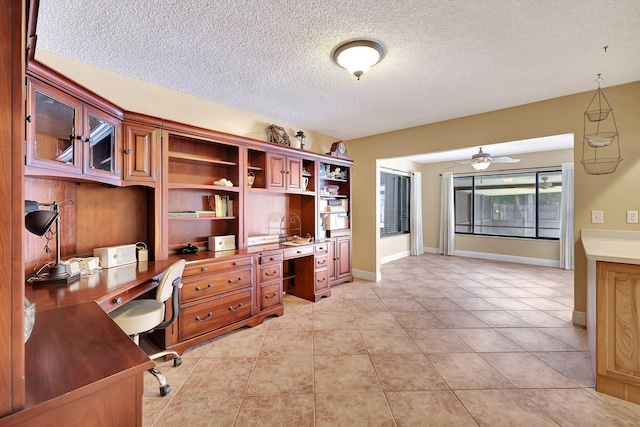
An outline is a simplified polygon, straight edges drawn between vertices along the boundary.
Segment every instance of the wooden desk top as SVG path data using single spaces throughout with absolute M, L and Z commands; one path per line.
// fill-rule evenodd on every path
M 91 276 L 82 277 L 77 281 L 67 284 L 53 284 L 39 285 L 27 284 L 25 288 L 25 296 L 31 302 L 36 304 L 36 311 L 39 312 L 61 307 L 73 305 L 91 301 L 97 301 L 107 313 L 114 308 L 109 304 L 115 297 L 133 291 L 130 300 L 157 286 L 150 281 L 155 277 L 161 275 L 167 267 L 178 259 L 174 258 L 160 261 L 152 261 L 127 265 L 100 270 Z

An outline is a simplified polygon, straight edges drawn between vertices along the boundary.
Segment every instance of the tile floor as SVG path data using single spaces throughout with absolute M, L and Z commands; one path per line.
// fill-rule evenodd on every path
M 174 390 L 162 398 L 152 377 L 145 374 L 144 426 L 439 426 L 558 426 L 640 426 L 640 406 L 595 392 L 585 329 L 571 325 L 573 298 L 573 273 L 558 269 L 427 254 L 403 259 L 383 265 L 381 282 L 356 281 L 333 288 L 331 297 L 314 303 L 285 295 L 285 316 L 270 318 L 258 327 L 240 329 L 185 351 L 181 367 L 173 368 L 170 362 L 160 364 Z

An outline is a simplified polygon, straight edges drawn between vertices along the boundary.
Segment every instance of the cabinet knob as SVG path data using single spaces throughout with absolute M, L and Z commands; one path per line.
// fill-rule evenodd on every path
M 124 153 L 127 154 L 131 154 L 132 152 L 133 151 L 129 148 L 128 148 L 124 150 Z
M 83 135 L 80 135 L 75 138 L 84 142 L 88 142 L 89 140 L 89 138 Z
M 33 116 L 29 115 L 27 116 L 26 117 L 26 121 L 30 123 L 32 122 L 32 117 Z
M 122 302 L 122 298 L 118 297 L 119 298 L 114 298 L 112 302 L 117 305 L 120 305 Z
M 207 272 L 209 270 L 205 267 L 203 267 L 201 271 L 203 272 Z
M 240 264 L 238 262 L 234 262 L 233 264 L 234 266 L 238 266 Z

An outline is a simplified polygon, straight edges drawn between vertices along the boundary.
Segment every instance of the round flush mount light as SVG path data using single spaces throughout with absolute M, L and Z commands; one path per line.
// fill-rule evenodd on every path
M 337 47 L 333 54 L 333 59 L 337 64 L 346 69 L 355 76 L 359 80 L 362 75 L 368 71 L 370 67 L 378 63 L 384 57 L 384 49 L 381 44 L 370 40 L 355 40 L 343 44 Z

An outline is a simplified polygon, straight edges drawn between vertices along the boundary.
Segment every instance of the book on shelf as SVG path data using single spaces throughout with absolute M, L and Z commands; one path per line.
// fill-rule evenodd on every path
M 233 216 L 234 208 L 234 201 L 229 196 L 225 195 L 215 195 L 208 197 L 209 207 L 214 210 L 215 216 L 220 217 L 224 217 Z
M 196 218 L 199 216 L 198 215 L 197 211 L 170 211 L 168 214 L 169 217 L 180 218 Z
M 203 210 L 201 211 L 196 211 L 197 215 L 199 218 L 216 217 L 216 212 L 213 210 Z

